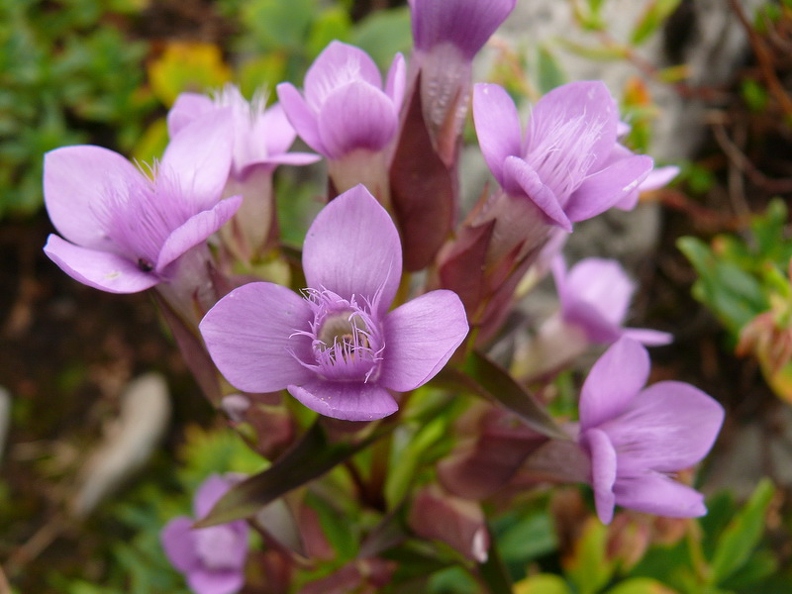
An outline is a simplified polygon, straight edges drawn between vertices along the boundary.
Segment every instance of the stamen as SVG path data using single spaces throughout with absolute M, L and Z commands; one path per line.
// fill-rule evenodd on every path
M 314 311 L 314 319 L 311 323 L 310 331 L 297 331 L 294 335 L 308 336 L 311 340 L 314 361 L 309 362 L 298 359 L 301 364 L 328 379 L 367 381 L 377 377 L 384 347 L 380 326 L 372 313 L 371 307 L 367 300 L 361 308 L 354 296 L 347 301 L 329 290 L 304 289 L 303 293 Z

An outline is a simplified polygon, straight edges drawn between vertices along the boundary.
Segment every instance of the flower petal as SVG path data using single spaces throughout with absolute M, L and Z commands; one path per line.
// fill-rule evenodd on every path
M 565 209 L 566 213 L 573 222 L 583 221 L 602 213 L 627 197 L 636 190 L 652 169 L 653 162 L 651 158 L 643 155 L 638 155 L 620 160 L 606 168 L 601 170 L 586 178 L 578 188 L 571 195 Z
M 543 183 L 536 171 L 522 159 L 511 155 L 504 162 L 503 171 L 504 189 L 508 194 L 519 195 L 523 194 L 535 204 L 548 218 L 548 223 L 554 224 L 568 232 L 572 232 L 572 225 L 561 204 L 551 189 Z
M 332 41 L 319 55 L 306 73 L 304 84 L 304 92 L 307 103 L 314 110 L 319 111 L 323 103 L 333 91 L 353 81 L 359 81 L 366 82 L 378 89 L 382 89 L 382 77 L 378 68 L 370 56 L 360 48 L 337 41 Z
M 673 342 L 673 334 L 657 330 L 640 328 L 623 328 L 622 335 L 632 339 L 646 346 L 660 346 L 669 344 Z
M 688 384 L 675 381 L 663 381 L 646 388 L 631 401 L 626 411 L 617 418 L 602 425 L 619 453 L 619 476 L 637 476 L 648 470 L 663 472 L 675 472 L 689 467 L 699 462 L 711 448 L 720 430 L 724 416 L 723 408 L 718 402 L 700 390 Z
M 231 169 L 234 138 L 233 119 L 229 107 L 211 111 L 187 125 L 172 138 L 163 156 L 160 167 L 165 171 L 173 173 L 173 177 L 183 195 L 193 200 L 201 207 L 196 210 L 206 210 L 214 206 L 219 200 Z
M 667 517 L 685 518 L 690 517 L 699 517 L 706 514 L 703 495 L 686 485 L 677 482 L 660 473 L 647 473 L 639 477 L 625 478 L 619 478 L 614 486 L 617 504 L 623 507 L 646 513 Z
M 160 251 L 155 268 L 158 272 L 162 273 L 168 265 L 193 247 L 204 242 L 237 212 L 242 203 L 242 196 L 235 196 L 223 200 L 216 204 L 212 209 L 201 212 L 191 217 L 182 225 L 173 231 L 165 241 Z
M 401 278 L 402 266 L 402 255 L 400 239 L 394 224 L 389 215 L 364 186 L 359 185 L 338 196 L 319 213 L 307 233 L 303 249 L 303 266 L 308 287 L 319 289 L 327 289 L 346 299 L 351 299 L 353 295 L 371 300 L 381 291 L 376 314 L 381 316 L 386 312 L 393 300 Z
M 192 532 L 193 519 L 183 516 L 179 516 L 169 521 L 162 530 L 160 534 L 161 544 L 170 563 L 180 572 L 187 573 L 198 567 L 200 561 L 198 557 Z
M 216 571 L 199 567 L 188 574 L 187 579 L 188 585 L 195 594 L 234 594 L 240 591 L 244 585 L 244 575 L 242 571 L 225 570 Z
M 334 382 L 315 379 L 310 382 L 300 385 L 288 385 L 288 392 L 308 408 L 328 417 L 351 421 L 369 421 L 383 418 L 392 414 L 398 410 L 398 404 L 387 390 L 373 383 L 351 382 Z
M 613 207 L 627 211 L 633 210 L 637 204 L 641 193 L 654 191 L 663 187 L 676 177 L 680 171 L 679 167 L 673 166 L 667 166 L 653 169 L 639 186 L 639 187 L 622 198 Z
M 46 255 L 72 278 L 86 285 L 112 293 L 136 293 L 152 287 L 161 282 L 160 277 L 150 272 L 144 272 L 134 263 L 118 255 L 108 252 L 80 247 L 66 241 L 51 233 L 44 248 Z
M 273 170 L 276 165 L 287 165 L 300 166 L 312 164 L 318 162 L 323 157 L 314 153 L 293 152 L 290 152 L 268 157 L 259 161 L 253 161 L 247 164 L 241 171 L 240 177 L 245 178 L 250 172 L 254 168 L 258 166 L 270 166 Z
M 618 113 L 616 104 L 606 85 L 600 81 L 580 81 L 562 85 L 545 94 L 532 108 L 524 146 L 531 147 L 542 144 L 543 140 L 555 134 L 560 123 L 580 120 L 581 132 L 588 141 L 585 147 L 586 152 L 591 158 L 590 171 L 595 171 L 601 168 L 611 156 L 616 140 Z M 558 147 L 558 150 L 581 150 L 582 147 L 573 145 L 566 147 Z
M 575 299 L 589 304 L 598 310 L 602 318 L 616 326 L 621 326 L 626 317 L 632 296 L 635 290 L 635 285 L 627 275 L 618 261 L 598 258 L 587 258 L 574 265 L 568 272 L 565 285 L 567 294 Z
M 339 159 L 356 149 L 381 150 L 390 142 L 396 131 L 398 123 L 398 115 L 391 100 L 384 92 L 369 84 L 359 81 L 354 81 L 329 94 L 320 109 L 318 116 L 319 133 L 328 158 Z
M 473 104 L 473 115 L 475 127 L 482 153 L 492 174 L 500 184 L 504 186 L 503 175 L 504 162 L 508 156 L 521 156 L 521 126 L 519 116 L 514 102 L 502 87 L 494 84 L 479 83 L 474 85 Z
M 610 344 L 617 340 L 622 334 L 621 327 L 617 324 L 613 324 L 603 316 L 603 312 L 593 305 L 570 296 L 562 304 L 562 317 L 565 322 L 576 326 L 583 330 L 588 341 L 595 344 Z
M 397 53 L 394 57 L 386 78 L 385 92 L 392 102 L 395 110 L 398 113 L 401 109 L 405 94 L 406 78 L 406 65 L 404 57 L 401 53 Z
M 609 524 L 613 517 L 615 498 L 613 490 L 617 475 L 617 454 L 606 433 L 598 429 L 590 429 L 582 435 L 584 447 L 588 447 L 591 457 L 591 479 L 595 497 L 595 504 L 598 516 L 603 524 Z
M 650 363 L 647 351 L 638 343 L 627 338 L 621 338 L 606 351 L 593 366 L 582 388 L 579 406 L 579 413 L 581 425 L 581 431 L 585 431 L 617 417 L 625 411 L 630 403 L 638 394 L 646 382 L 650 369 Z
M 208 477 L 200 486 L 195 494 L 193 502 L 193 511 L 196 519 L 203 519 L 217 502 L 232 486 L 231 482 L 214 473 Z
M 426 51 L 441 43 L 450 42 L 463 52 L 469 61 L 478 52 L 514 8 L 516 0 L 491 0 L 487 1 L 455 0 L 410 0 L 413 35 L 416 48 Z
M 276 88 L 280 103 L 289 121 L 294 128 L 296 132 L 309 147 L 322 154 L 327 154 L 320 138 L 316 110 L 310 107 L 298 90 L 291 83 L 280 83 Z
M 309 362 L 312 356 L 310 338 L 293 335 L 299 330 L 309 331 L 313 313 L 306 301 L 287 288 L 273 283 L 255 282 L 243 286 L 226 295 L 208 312 L 200 324 L 200 329 L 210 354 L 217 367 L 230 383 L 240 390 L 252 392 L 270 392 L 280 390 L 292 383 L 304 383 L 314 375 L 299 363 L 295 357 Z
M 103 208 L 114 197 L 113 188 L 142 185 L 146 183 L 144 177 L 127 159 L 115 152 L 96 146 L 85 145 L 64 147 L 49 152 L 45 155 L 43 182 L 45 204 L 50 218 L 57 230 L 69 241 L 88 248 L 111 249 L 112 244 L 106 237 L 106 221 L 102 218 Z
M 167 116 L 168 135 L 172 138 L 185 127 L 199 117 L 212 110 L 214 106 L 213 101 L 207 96 L 202 94 L 187 92 L 182 92 L 176 99 Z
M 464 308 L 459 298 L 454 292 L 446 290 L 434 290 L 410 301 L 387 314 L 384 321 L 385 345 L 379 383 L 390 389 L 401 392 L 415 389 L 430 380 L 444 366 L 468 333 L 468 325 Z
M 260 114 L 255 120 L 252 132 L 257 141 L 265 145 L 267 155 L 271 157 L 285 153 L 292 145 L 296 137 L 296 132 L 287 117 L 282 105 L 275 103 Z

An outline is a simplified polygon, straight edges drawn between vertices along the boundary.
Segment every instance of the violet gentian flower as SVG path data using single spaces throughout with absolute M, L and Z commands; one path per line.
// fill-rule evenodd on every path
M 673 337 L 667 333 L 648 329 L 622 328 L 636 287 L 617 261 L 598 258 L 588 258 L 580 261 L 568 271 L 563 256 L 557 255 L 553 261 L 551 267 L 557 290 L 561 308 L 560 315 L 564 322 L 578 327 L 583 330 L 589 342 L 597 344 L 610 344 L 622 336 L 627 336 L 649 346 L 669 344 Z
M 517 0 L 409 0 L 414 46 L 408 77 L 411 97 L 416 91 L 420 93 L 423 116 L 434 146 L 446 166 L 450 167 L 456 159 L 458 140 L 463 127 L 470 101 L 472 62 L 474 57 L 514 8 Z M 420 74 L 420 89 L 415 86 Z
M 256 96 L 250 103 L 244 98 L 237 87 L 229 84 L 224 87 L 213 99 L 205 95 L 193 93 L 183 93 L 178 96 L 168 115 L 168 129 L 171 137 L 176 136 L 180 130 L 198 118 L 214 111 L 230 110 L 233 133 L 233 155 L 230 176 L 240 182 L 257 166 L 267 167 L 271 171 L 279 165 L 304 165 L 316 162 L 319 157 L 311 153 L 287 152 L 296 138 L 296 134 L 279 103 L 267 108 L 264 96 Z
M 516 0 L 408 0 L 410 7 L 413 38 L 416 51 L 427 52 L 439 46 L 447 44 L 453 46 L 469 63 L 515 7 Z
M 197 118 L 216 111 L 230 110 L 233 135 L 232 164 L 223 192 L 223 196 L 242 195 L 243 204 L 230 223 L 222 228 L 220 234 L 224 244 L 238 260 L 252 262 L 277 241 L 277 224 L 273 192 L 273 173 L 279 165 L 305 165 L 316 162 L 320 157 L 312 153 L 287 152 L 297 136 L 279 104 L 266 108 L 264 96 L 257 96 L 249 103 L 236 87 L 228 84 L 212 100 L 209 96 L 192 93 L 181 93 L 168 114 L 168 129 L 172 137 Z
M 248 526 L 244 520 L 198 529 L 191 528 L 195 520 L 186 516 L 171 519 L 161 532 L 161 542 L 170 563 L 186 577 L 189 587 L 197 594 L 230 594 L 240 591 L 244 584 L 244 570 L 248 549 Z M 218 500 L 229 490 L 233 482 L 213 474 L 199 487 L 194 499 L 194 513 L 196 520 L 205 517 Z
M 44 199 L 51 221 L 64 238 L 51 234 L 43 251 L 67 274 L 84 284 L 112 293 L 132 293 L 144 290 L 163 282 L 176 282 L 179 272 L 178 262 L 185 254 L 198 247 L 234 214 L 241 202 L 239 196 L 221 200 L 221 195 L 231 164 L 232 134 L 230 128 L 230 113 L 224 110 L 199 119 L 176 135 L 168 146 L 161 162 L 151 170 L 152 179 L 117 153 L 100 147 L 87 145 L 63 147 L 47 153 L 44 164 Z
M 309 229 L 303 248 L 303 267 L 308 288 L 300 295 L 274 283 L 250 283 L 231 292 L 207 313 L 199 327 L 215 364 L 232 385 L 243 391 L 259 393 L 286 389 L 308 408 L 334 418 L 357 421 L 383 418 L 399 408 L 390 391 L 405 392 L 423 385 L 437 374 L 466 336 L 468 328 L 463 306 L 455 293 L 445 290 L 431 291 L 389 312 L 401 280 L 402 256 L 399 235 L 388 214 L 362 185 L 338 196 L 321 211 Z
M 331 160 L 339 160 L 355 150 L 380 151 L 390 143 L 397 129 L 399 113 L 404 93 L 405 64 L 400 53 L 393 60 L 384 89 L 380 72 L 373 60 L 363 50 L 334 40 L 320 54 L 307 72 L 304 83 L 304 97 L 291 83 L 281 83 L 277 88 L 279 99 L 287 116 L 301 138 L 312 148 Z
M 668 165 L 670 166 L 656 167 L 651 171 L 640 185 L 613 205 L 615 208 L 627 211 L 633 210 L 637 204 L 641 193 L 648 192 L 661 188 L 665 186 L 678 175 L 680 170 L 678 166 Z M 610 162 L 614 162 L 618 159 L 628 157 L 632 154 L 630 150 L 618 143 L 611 156 Z M 617 136 L 621 139 L 629 133 L 631 127 L 624 122 L 620 121 L 617 125 Z
M 673 474 L 697 464 L 710 450 L 721 427 L 724 415 L 722 406 L 709 396 L 691 385 L 676 381 L 662 381 L 643 389 L 649 375 L 650 365 L 648 353 L 640 344 L 628 338 L 621 338 L 608 349 L 592 368 L 583 386 L 579 403 L 580 430 L 578 442 L 591 458 L 591 481 L 594 491 L 597 513 L 603 523 L 611 522 L 615 504 L 639 511 L 669 517 L 697 517 L 706 513 L 702 495 L 690 487 L 673 480 Z
M 605 85 L 594 80 L 566 84 L 547 93 L 533 107 L 525 135 L 521 135 L 519 117 L 515 104 L 503 88 L 493 84 L 477 84 L 474 89 L 473 109 L 475 126 L 484 157 L 491 171 L 506 193 L 512 196 L 524 196 L 540 209 L 549 222 L 571 232 L 572 223 L 590 218 L 605 211 L 634 192 L 652 169 L 652 158 L 631 153 L 617 143 L 618 113 L 616 103 Z

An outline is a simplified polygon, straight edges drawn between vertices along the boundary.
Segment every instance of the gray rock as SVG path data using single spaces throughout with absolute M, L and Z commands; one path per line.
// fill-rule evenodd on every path
M 115 491 L 132 475 L 146 463 L 164 435 L 170 418 L 171 408 L 169 392 L 164 377 L 157 373 L 149 373 L 135 379 L 127 385 L 121 397 L 121 409 L 118 417 L 109 427 L 103 439 L 92 453 L 79 475 L 77 492 L 72 501 L 71 509 L 77 517 L 87 517 L 103 499 Z

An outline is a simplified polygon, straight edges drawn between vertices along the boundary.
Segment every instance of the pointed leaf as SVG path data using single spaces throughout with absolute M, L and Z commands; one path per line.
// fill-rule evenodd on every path
M 473 393 L 500 404 L 510 411 L 516 414 L 531 428 L 541 434 L 552 438 L 568 440 L 570 436 L 557 426 L 554 420 L 533 395 L 511 377 L 508 372 L 477 352 L 472 352 L 459 369 L 448 367 L 437 376 L 442 380 L 446 380 L 466 388 Z
M 453 176 L 434 149 L 423 115 L 419 78 L 414 87 L 391 166 L 390 177 L 393 209 L 404 247 L 404 268 L 408 271 L 417 271 L 426 267 L 432 260 L 450 233 L 454 222 L 457 190 Z
M 660 27 L 677 7 L 681 0 L 655 0 L 649 3 L 633 29 L 631 36 L 631 44 L 637 46 L 642 44 L 650 38 Z
M 651 578 L 641 577 L 626 580 L 620 583 L 612 589 L 607 590 L 606 594 L 677 594 L 676 591 L 656 580 Z
M 744 507 L 738 513 L 728 525 L 719 539 L 712 562 L 711 568 L 713 583 L 718 584 L 722 582 L 745 564 L 762 537 L 767 510 L 775 492 L 773 484 L 767 479 L 763 479 L 759 484 Z
M 379 430 L 360 440 L 340 443 L 332 443 L 325 432 L 320 420 L 316 421 L 295 446 L 285 454 L 266 470 L 239 483 L 220 499 L 205 518 L 195 524 L 195 527 L 206 527 L 225 523 L 251 516 L 257 512 L 260 508 L 290 491 L 322 475 L 367 446 L 392 429 L 394 425 L 382 425 Z
M 583 526 L 581 537 L 575 542 L 572 556 L 566 558 L 562 561 L 566 575 L 577 587 L 576 591 L 582 594 L 594 594 L 609 582 L 615 569 L 615 561 L 607 559 L 607 548 L 608 528 L 594 518 L 589 518 Z
M 563 578 L 554 574 L 538 574 L 529 577 L 515 584 L 514 594 L 571 594 L 569 587 Z

